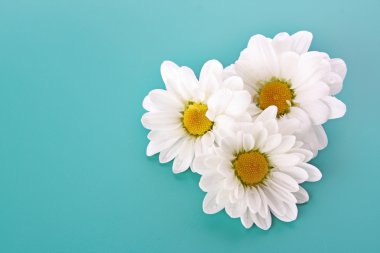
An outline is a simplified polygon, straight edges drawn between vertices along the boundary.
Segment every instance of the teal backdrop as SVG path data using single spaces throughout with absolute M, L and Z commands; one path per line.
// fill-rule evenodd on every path
M 12 253 L 181 252 L 316 252 L 379 252 L 380 177 L 379 92 L 380 0 L 347 1 L 242 1 L 194 0 L 190 1 L 102 0 L 70 0 L 64 1 L 42 0 L 0 0 L 0 253 Z M 325 126 L 331 144 L 312 162 L 324 172 L 321 182 L 306 185 L 311 197 L 310 202 L 299 207 L 299 217 L 295 222 L 287 223 L 276 220 L 270 230 L 244 229 L 238 220 L 229 218 L 224 212 L 210 216 L 202 212 L 203 193 L 198 187 L 199 176 L 191 173 L 172 175 L 171 164 L 159 164 L 157 156 L 146 158 L 147 132 L 139 122 L 143 113 L 142 100 L 150 90 L 164 87 L 159 71 L 161 62 L 168 59 L 193 68 L 197 74 L 207 59 L 219 59 L 225 66 L 233 63 L 252 35 L 258 33 L 270 36 L 282 31 L 293 33 L 300 30 L 308 30 L 314 33 L 312 49 L 327 52 L 333 57 L 342 57 L 349 66 L 343 92 L 337 96 L 347 104 L 348 112 L 344 118 L 328 122 Z

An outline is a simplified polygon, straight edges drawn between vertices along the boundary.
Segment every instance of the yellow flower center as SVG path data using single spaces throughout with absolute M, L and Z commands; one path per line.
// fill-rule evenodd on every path
M 236 158 L 232 163 L 235 170 L 235 175 L 239 178 L 243 185 L 248 186 L 253 186 L 258 184 L 262 182 L 265 178 L 269 171 L 269 163 L 265 155 L 256 150 L 251 150 L 251 151 L 239 153 Z
M 279 117 L 289 112 L 289 110 L 292 104 L 292 100 L 293 100 L 295 96 L 294 91 L 290 87 L 290 86 L 287 82 L 277 79 L 272 79 L 272 80 L 264 84 L 260 90 L 258 94 L 258 106 L 263 110 L 272 105 L 274 105 L 278 108 L 277 117 Z
M 183 113 L 183 117 L 182 120 L 184 128 L 185 128 L 190 135 L 192 135 L 196 137 L 204 135 L 206 133 L 212 129 L 214 123 L 208 119 L 205 115 L 208 109 L 207 105 L 201 103 L 189 102 Z

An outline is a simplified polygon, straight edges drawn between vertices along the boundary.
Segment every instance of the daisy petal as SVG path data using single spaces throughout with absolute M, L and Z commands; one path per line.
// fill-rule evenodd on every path
M 264 110 L 256 119 L 255 122 L 262 122 L 264 123 L 270 120 L 276 119 L 277 113 L 277 107 L 275 106 L 270 106 Z
M 223 183 L 224 177 L 217 173 L 213 173 L 211 174 L 207 174 L 202 176 L 199 183 L 199 187 L 205 192 L 215 191 L 219 189 L 221 184 Z
M 166 163 L 172 160 L 178 155 L 180 148 L 185 140 L 185 138 L 180 138 L 175 144 L 168 148 L 160 152 L 159 159 L 160 163 Z
M 330 113 L 330 109 L 321 101 L 318 100 L 311 103 L 302 105 L 303 109 L 307 112 L 312 121 L 315 125 L 320 125 L 324 123 L 328 120 Z
M 236 201 L 235 203 L 227 202 L 225 206 L 226 213 L 231 217 L 233 218 L 237 218 L 242 216 L 246 211 L 247 209 L 247 205 L 245 201 Z
M 281 54 L 280 59 L 281 73 L 280 76 L 285 79 L 288 80 L 289 80 L 293 77 L 296 72 L 298 68 L 299 56 L 297 53 L 291 52 L 288 52 Z
M 300 54 L 306 53 L 308 51 L 312 41 L 313 37 L 312 33 L 305 31 L 301 31 L 292 35 L 291 38 L 292 43 L 291 44 L 291 50 Z
M 216 203 L 216 193 L 214 192 L 208 192 L 205 197 L 203 201 L 203 211 L 207 214 L 214 214 L 222 210 L 223 208 L 223 206 Z
M 290 167 L 296 165 L 300 160 L 298 156 L 293 154 L 271 154 L 269 158 L 272 163 L 278 167 Z
M 346 105 L 342 102 L 336 98 L 331 96 L 327 96 L 323 98 L 323 102 L 329 107 L 330 111 L 329 119 L 334 119 L 338 118 L 343 117 L 346 111 Z
M 253 220 L 250 214 L 250 211 L 249 210 L 245 210 L 247 211 L 240 217 L 242 225 L 247 229 L 251 228 L 253 224 Z
M 298 166 L 305 170 L 308 174 L 309 177 L 308 177 L 307 181 L 312 182 L 319 181 L 321 179 L 322 175 L 319 169 L 316 167 L 310 164 L 306 163 L 300 163 Z
M 284 203 L 284 205 L 286 209 L 286 214 L 284 216 L 278 217 L 281 220 L 285 222 L 289 222 L 293 221 L 297 218 L 298 212 L 298 211 L 297 207 L 295 203 Z
M 177 142 L 179 138 L 173 138 L 160 142 L 156 142 L 152 141 L 148 144 L 146 152 L 147 156 L 152 156 L 157 153 L 161 151 L 171 147 L 172 146 Z
M 223 87 L 226 88 L 233 90 L 242 90 L 244 87 L 244 83 L 242 79 L 240 77 L 236 76 L 232 76 L 228 78 L 223 82 Z
M 164 61 L 161 65 L 161 75 L 164 82 L 168 91 L 172 90 L 173 88 L 168 80 L 171 79 L 175 78 L 178 73 L 178 71 L 179 67 L 174 63 L 170 61 Z
M 183 104 L 174 96 L 164 90 L 157 89 L 151 91 L 148 96 L 149 96 L 151 101 L 159 111 L 175 111 L 179 112 L 179 111 L 183 110 Z
M 193 140 L 188 139 L 184 141 L 180 149 L 178 156 L 174 159 L 173 166 L 173 173 L 177 174 L 182 172 L 186 170 L 190 167 L 193 160 L 194 155 L 194 151 L 193 150 L 194 146 Z
M 259 214 L 257 213 L 255 214 L 251 213 L 251 216 L 255 224 L 260 228 L 264 230 L 268 230 L 271 226 L 272 220 L 271 215 L 269 214 L 263 217 Z
M 244 113 L 250 104 L 251 102 L 251 98 L 250 94 L 246 91 L 238 91 L 234 92 L 228 105 L 225 109 L 225 114 L 229 115 L 233 117 L 237 117 Z
M 329 75 L 325 80 L 329 84 L 330 88 L 331 95 L 335 95 L 341 91 L 343 85 L 343 81 L 345 77 L 347 72 L 347 68 L 345 62 L 341 59 L 336 58 L 330 60 L 331 68 L 333 72 L 330 73 L 330 77 Z
M 299 183 L 302 183 L 308 180 L 308 174 L 305 170 L 298 167 L 283 167 L 282 169 L 281 167 L 281 172 L 282 172 L 290 176 L 296 180 L 298 184 Z
M 248 134 L 244 134 L 243 137 L 243 147 L 245 151 L 249 151 L 253 149 L 255 144 L 255 142 L 252 135 Z
M 246 199 L 247 205 L 251 211 L 251 212 L 256 213 L 260 209 L 261 205 L 261 199 L 259 194 L 255 188 L 253 187 L 246 191 Z
M 290 191 L 291 192 L 295 192 L 299 190 L 299 186 L 297 182 L 291 177 L 285 174 L 286 173 L 276 172 L 276 171 L 271 173 L 272 179 L 273 179 L 273 183 L 275 183 L 280 186 Z
M 146 112 L 142 117 L 141 121 L 144 127 L 148 129 L 161 130 L 167 130 L 179 128 L 182 124 L 180 120 L 181 116 L 181 114 L 176 112 Z
M 294 147 L 296 141 L 296 137 L 292 135 L 285 135 L 284 137 L 283 135 L 281 142 L 272 152 L 274 154 L 279 154 L 288 152 L 292 147 Z
M 202 81 L 202 85 L 206 84 L 206 82 L 209 76 L 221 76 L 223 71 L 223 67 L 221 63 L 219 61 L 215 60 L 208 60 L 203 66 L 200 73 L 200 77 L 199 79 L 201 83 Z
M 297 200 L 297 204 L 302 204 L 308 202 L 309 198 L 309 196 L 306 190 L 300 186 L 299 189 L 299 191 L 293 193 L 293 194 Z
M 262 149 L 261 148 L 261 152 L 267 153 L 272 151 L 272 150 L 277 148 L 280 144 L 282 139 L 282 135 L 280 134 L 276 134 L 269 136 L 266 141 Z
M 286 211 L 283 204 L 282 203 L 276 195 L 278 195 L 266 186 L 264 186 L 263 189 L 263 193 L 265 194 L 267 202 L 273 214 L 277 215 L 275 216 L 280 216 L 284 215 L 285 211 Z

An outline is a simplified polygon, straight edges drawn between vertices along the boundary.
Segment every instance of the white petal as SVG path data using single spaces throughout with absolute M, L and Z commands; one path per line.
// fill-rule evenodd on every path
M 229 115 L 233 117 L 237 117 L 239 116 L 246 111 L 251 102 L 251 98 L 250 94 L 246 91 L 236 91 L 232 93 L 232 95 L 231 99 L 228 104 L 228 105 L 225 109 L 225 114 Z M 223 101 L 218 101 L 221 102 Z
M 225 111 L 230 102 L 233 97 L 233 93 L 231 90 L 225 89 L 221 89 L 210 97 L 207 102 L 208 110 L 206 113 L 206 115 L 210 120 L 214 121 L 215 117 L 216 117 L 221 114 Z
M 179 112 L 183 110 L 184 106 L 182 102 L 179 100 L 172 94 L 164 90 L 157 89 L 151 91 L 148 96 L 149 96 L 151 101 L 159 111 L 175 111 Z
M 245 151 L 249 151 L 253 149 L 255 144 L 255 142 L 252 135 L 248 134 L 244 134 L 243 137 L 243 147 Z
M 305 158 L 303 161 L 306 162 L 310 161 L 313 157 L 313 153 L 309 150 L 302 148 L 294 148 L 290 151 L 302 154 Z
M 322 82 L 317 82 L 312 85 L 311 85 L 306 89 L 297 91 L 297 94 L 294 100 L 295 103 L 303 104 L 301 103 L 307 104 L 311 102 L 312 101 L 320 99 L 329 95 L 330 91 L 329 87 L 326 83 Z
M 255 147 L 256 147 L 261 150 L 265 144 L 267 140 L 268 134 L 267 130 L 263 128 L 257 135 L 256 133 L 255 140 Z
M 226 178 L 233 176 L 235 176 L 234 171 L 232 168 L 232 165 L 230 161 L 226 160 L 224 160 L 224 161 L 220 163 L 218 168 L 218 172 Z
M 158 110 L 155 105 L 150 99 L 149 95 L 145 97 L 142 104 L 144 109 L 151 112 L 158 111 Z
M 273 214 L 274 214 L 277 216 L 281 216 L 285 214 L 285 210 L 286 211 L 282 202 L 277 196 L 276 192 L 274 192 L 269 188 L 267 186 L 263 186 L 263 193 L 265 194 L 267 203 Z
M 255 70 L 256 74 L 258 74 L 261 80 L 265 80 L 269 77 L 278 76 L 279 74 L 279 66 L 277 57 L 276 53 L 271 44 L 271 40 L 261 35 L 253 35 L 249 41 L 248 47 L 251 52 L 252 57 L 251 59 L 251 63 Z
M 279 132 L 279 129 L 278 124 L 276 119 L 272 119 L 274 120 L 270 120 L 266 122 L 265 122 L 264 126 L 267 130 L 269 135 L 275 134 Z
M 247 205 L 245 201 L 245 200 L 241 201 L 237 201 L 234 203 L 227 202 L 225 206 L 226 213 L 231 217 L 233 218 L 237 218 L 242 216 L 246 211 L 247 209 Z
M 345 62 L 341 59 L 335 58 L 336 59 L 331 59 L 330 62 L 332 71 L 329 75 L 328 74 L 324 80 L 329 84 L 330 88 L 330 95 L 334 95 L 340 92 L 342 88 L 344 79 L 346 75 L 347 69 Z
M 276 172 L 272 172 L 271 175 L 273 182 L 274 183 L 290 191 L 290 192 L 294 192 L 299 190 L 299 186 L 297 182 L 291 177 L 290 176 L 280 172 L 274 171 Z
M 313 37 L 312 33 L 305 31 L 301 31 L 292 35 L 291 38 L 292 43 L 291 44 L 291 50 L 300 54 L 306 53 L 309 49 Z
M 147 147 L 147 148 L 146 152 L 147 156 L 151 156 L 161 151 L 169 148 L 175 144 L 178 140 L 181 137 L 176 137 L 178 138 L 173 138 L 160 142 L 158 142 L 150 141 Z
M 280 74 L 281 78 L 288 80 L 290 80 L 294 75 L 297 70 L 298 66 L 299 59 L 299 55 L 297 53 L 291 52 L 287 52 L 282 54 L 281 53 L 280 60 L 281 72 Z
M 296 137 L 292 135 L 286 135 L 282 137 L 281 142 L 272 152 L 272 154 L 279 154 L 288 152 L 292 147 L 294 147 L 296 141 Z
M 259 214 L 263 217 L 265 217 L 270 214 L 267 202 L 266 197 L 261 188 L 261 186 L 257 186 L 256 189 L 260 196 L 261 202 L 260 209 L 259 207 L 258 214 Z
M 214 214 L 222 210 L 223 208 L 223 206 L 216 203 L 216 193 L 214 192 L 208 192 L 205 197 L 203 201 L 203 211 L 208 214 Z
M 262 149 L 261 148 L 261 152 L 268 153 L 266 152 L 271 152 L 271 151 L 279 146 L 282 140 L 282 135 L 280 134 L 276 134 L 269 136 L 266 141 Z
M 222 186 L 224 178 L 223 176 L 217 173 L 209 173 L 211 174 L 206 174 L 202 176 L 199 183 L 199 187 L 204 191 L 207 192 L 214 191 L 218 190 Z
M 236 199 L 241 200 L 244 198 L 245 194 L 245 190 L 242 184 L 238 184 L 234 191 L 234 195 Z M 243 201 L 245 201 L 244 199 Z
M 199 89 L 198 81 L 192 69 L 189 68 L 185 66 L 181 67 L 180 67 L 179 71 L 179 75 L 181 80 L 182 85 L 181 87 L 185 92 L 185 98 L 194 98 L 197 93 L 196 93 Z
M 275 106 L 270 106 L 264 110 L 255 120 L 255 122 L 264 122 L 264 123 L 270 120 L 276 119 L 277 113 L 277 107 Z
M 316 167 L 310 164 L 306 163 L 300 163 L 298 166 L 305 170 L 308 174 L 308 176 L 309 176 L 307 181 L 312 182 L 319 181 L 321 179 L 322 175 L 319 169 Z
M 233 190 L 237 187 L 238 184 L 241 184 L 239 180 L 237 179 L 235 175 L 228 177 L 224 180 L 224 186 L 226 189 Z
M 200 79 L 199 77 L 200 82 L 205 83 L 204 81 L 207 81 L 208 77 L 211 76 L 221 76 L 223 71 L 223 67 L 221 63 L 219 61 L 215 60 L 208 60 L 203 66 L 200 73 Z
M 293 194 L 297 200 L 297 204 L 302 204 L 308 202 L 309 198 L 309 196 L 306 190 L 300 186 L 299 191 L 293 193 Z
M 218 77 L 214 75 L 206 75 L 208 76 L 204 76 L 204 78 L 199 82 L 199 86 L 202 91 L 204 92 L 205 98 L 206 99 L 219 90 L 221 85 L 219 78 L 220 77 Z
M 295 75 L 292 79 L 292 86 L 297 92 L 300 88 L 304 89 L 308 88 L 310 84 L 311 85 L 322 80 L 327 74 L 331 72 L 331 66 L 328 57 L 325 53 L 317 52 L 308 52 L 301 55 L 299 60 L 298 69 Z
M 293 119 L 297 119 L 299 123 L 298 129 L 296 130 L 301 131 L 303 131 L 304 130 L 311 125 L 311 121 L 309 116 L 308 115 L 302 108 L 296 107 L 291 107 L 290 111 L 287 115 L 288 117 Z
M 342 59 L 336 58 L 332 59 L 331 58 L 330 62 L 332 70 L 333 71 L 339 75 L 343 79 L 345 78 L 347 71 L 347 67 L 345 63 Z
M 278 127 L 279 131 L 281 134 L 286 135 L 293 134 L 298 128 L 299 130 L 300 123 L 298 119 L 294 118 L 290 118 L 282 117 L 278 122 Z
M 298 212 L 298 210 L 296 204 L 294 203 L 285 202 L 284 205 L 286 209 L 286 214 L 284 216 L 278 217 L 281 220 L 285 222 L 289 222 L 293 221 L 297 218 Z
M 268 183 L 268 187 L 272 188 L 270 189 L 276 192 L 278 198 L 282 200 L 283 202 L 287 202 L 296 203 L 297 201 L 295 197 L 293 194 L 283 187 L 277 184 L 273 183 L 273 181 L 269 180 L 268 179 L 267 185 Z
M 174 87 L 172 87 L 170 81 L 168 80 L 174 80 L 178 74 L 178 71 L 179 67 L 174 63 L 170 61 L 164 61 L 161 65 L 161 75 L 164 82 L 167 90 L 172 91 Z
M 278 167 L 290 167 L 296 165 L 300 160 L 298 156 L 293 154 L 270 154 L 269 159 L 271 163 L 272 163 Z
M 162 142 L 170 139 L 177 138 L 177 139 L 186 135 L 185 131 L 184 131 L 183 127 L 180 127 L 176 129 L 166 130 L 168 131 L 160 130 L 153 130 L 148 133 L 148 139 L 155 142 Z
M 321 125 L 316 125 L 318 126 L 313 126 L 313 130 L 315 134 L 318 141 L 318 146 L 317 146 L 319 150 L 320 150 L 326 147 L 328 143 L 328 140 L 327 135 L 324 129 Z
M 211 130 L 210 132 L 209 132 L 202 136 L 201 141 L 203 150 L 204 149 L 208 148 L 214 145 L 215 137 Z
M 285 53 L 290 50 L 290 46 L 291 40 L 289 34 L 285 32 L 281 32 L 274 36 L 274 37 L 272 40 L 272 45 L 273 47 L 276 51 L 278 55 L 281 55 L 283 53 Z
M 175 144 L 168 148 L 160 152 L 159 159 L 160 163 L 166 163 L 170 161 L 175 158 L 178 154 L 182 145 L 186 138 L 180 138 Z
M 229 201 L 230 190 L 228 189 L 223 189 L 223 188 L 217 193 L 216 198 L 216 203 L 219 205 L 225 206 Z
M 246 54 L 251 55 L 252 55 L 252 50 L 246 49 L 241 52 L 240 57 L 236 63 L 235 64 L 235 69 L 237 73 L 243 80 L 246 85 L 251 87 L 255 87 L 257 82 L 258 81 L 265 76 L 264 74 L 257 76 L 255 72 L 259 72 L 261 70 L 257 70 L 253 69 L 254 65 L 253 67 L 250 60 L 248 60 L 244 59 Z
M 172 169 L 174 174 L 175 173 L 180 173 L 186 170 L 191 166 L 194 156 L 194 141 L 191 139 L 189 139 L 184 141 L 181 147 L 178 155 L 174 160 Z
M 166 130 L 179 128 L 181 125 L 181 114 L 178 112 L 147 112 L 142 116 L 141 121 L 144 127 L 148 129 L 159 130 Z
M 207 155 L 201 155 L 194 158 L 194 159 L 191 167 L 193 172 L 197 173 L 201 175 L 205 175 L 213 172 L 213 171 L 208 165 L 206 161 L 209 156 Z
M 255 224 L 260 228 L 264 230 L 268 230 L 271 226 L 272 220 L 271 215 L 269 213 L 263 217 L 259 214 L 257 213 L 255 214 L 251 213 L 251 216 Z
M 334 97 L 330 96 L 327 96 L 322 99 L 325 104 L 329 107 L 330 111 L 329 119 L 334 119 L 338 118 L 343 117 L 346 112 L 346 105 L 341 101 Z
M 308 174 L 304 169 L 297 167 L 284 167 L 280 169 L 281 171 L 282 172 L 290 176 L 299 183 L 303 183 L 304 181 L 308 180 Z
M 308 114 L 312 121 L 315 125 L 320 125 L 324 123 L 328 120 L 330 113 L 330 109 L 321 101 L 317 100 L 309 104 L 306 104 L 302 105 L 302 107 Z
M 249 210 L 245 210 L 247 211 L 240 217 L 241 221 L 241 222 L 246 229 L 247 229 L 251 228 L 253 224 L 253 220 L 250 214 L 250 211 Z
M 255 188 L 253 187 L 249 188 L 251 189 L 247 189 L 246 194 L 246 199 L 247 205 L 252 212 L 255 213 L 260 209 L 261 205 L 261 199 L 259 194 Z
M 236 76 L 232 76 L 228 78 L 223 82 L 223 87 L 226 88 L 233 90 L 242 90 L 244 87 L 244 83 L 242 79 L 240 77 Z

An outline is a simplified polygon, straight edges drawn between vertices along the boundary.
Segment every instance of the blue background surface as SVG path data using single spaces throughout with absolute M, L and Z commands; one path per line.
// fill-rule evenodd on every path
M 349 1 L 208 1 L 194 0 L 190 2 L 131 0 L 108 1 L 72 0 L 62 1 L 40 0 L 30 1 L 0 0 L 0 253 L 88 252 L 247 252 L 379 252 L 380 202 L 379 138 L 378 129 L 379 88 L 380 2 L 375 0 Z M 228 65 L 236 59 L 251 35 L 258 33 L 270 36 L 282 31 L 291 33 L 306 29 L 314 33 L 313 50 L 327 51 L 332 57 L 343 57 L 349 68 L 343 92 L 337 96 L 348 105 L 346 117 L 325 124 L 331 144 L 312 162 L 321 168 L 324 176 L 321 182 L 306 185 L 312 200 L 299 208 L 299 217 L 295 222 L 285 223 L 275 220 L 271 230 L 244 229 L 238 220 L 229 219 L 225 213 L 210 216 L 202 213 L 201 204 L 204 195 L 198 187 L 199 176 L 189 172 L 178 175 L 171 174 L 171 164 L 159 165 L 157 156 L 146 158 L 147 132 L 139 122 L 144 111 L 141 105 L 142 99 L 151 89 L 164 87 L 159 72 L 161 61 L 168 59 L 191 67 L 198 73 L 204 61 L 215 58 Z

